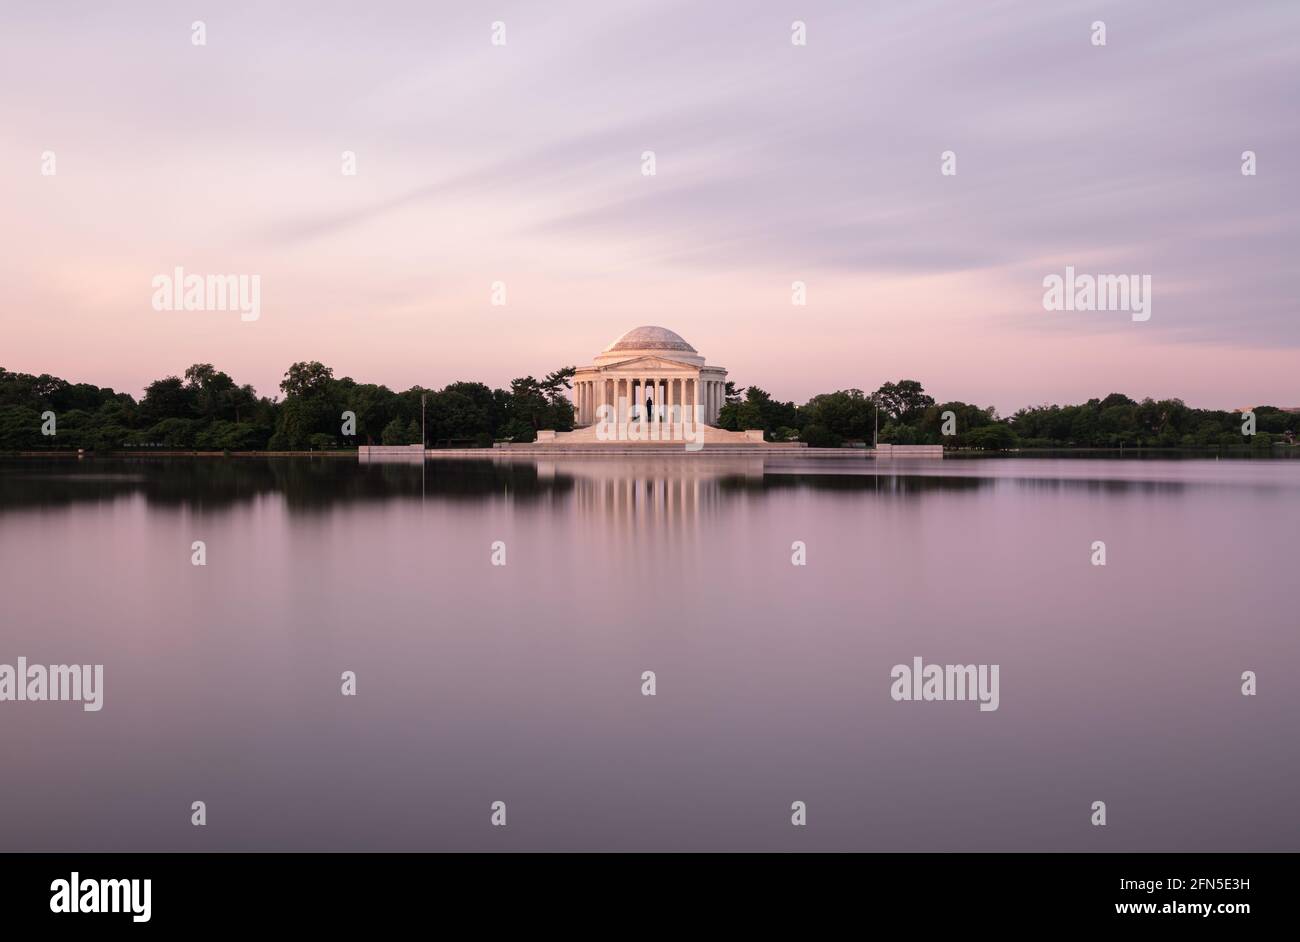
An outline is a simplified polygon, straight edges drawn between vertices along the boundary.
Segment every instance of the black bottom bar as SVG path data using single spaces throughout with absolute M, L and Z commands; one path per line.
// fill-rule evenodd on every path
M 674 933 L 703 926 L 815 929 L 846 918 L 861 928 L 909 923 L 925 935 L 940 927 L 1050 926 L 1233 931 L 1268 926 L 1294 912 L 1294 855 L 1183 854 L 717 855 L 132 854 L 44 855 L 0 855 L 0 895 L 4 924 L 83 930 L 291 927 L 297 929 L 400 928 L 414 921 L 435 930 L 603 926 L 609 933 L 642 930 Z

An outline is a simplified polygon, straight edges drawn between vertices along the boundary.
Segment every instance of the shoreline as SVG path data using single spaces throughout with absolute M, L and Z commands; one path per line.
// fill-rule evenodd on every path
M 638 445 L 577 448 L 546 445 L 514 444 L 504 448 L 429 448 L 422 453 L 426 459 L 467 458 L 600 456 L 623 457 L 642 455 L 662 456 L 676 454 L 687 456 L 699 454 L 759 456 L 880 459 L 888 457 L 862 447 L 832 448 L 782 447 L 780 443 L 767 443 L 750 448 L 720 445 L 706 446 L 693 452 L 653 442 Z M 1277 458 L 1300 457 L 1300 445 L 1275 445 L 1266 450 L 1248 447 L 1162 448 L 1040 448 L 1000 450 L 944 449 L 943 458 L 1074 457 L 1098 457 Z M 420 456 L 419 452 L 385 455 L 364 455 L 356 448 L 346 449 L 299 451 L 119 450 L 106 452 L 72 449 L 41 451 L 0 451 L 0 459 L 81 459 L 186 458 L 202 459 L 303 458 L 373 460 Z M 894 456 L 893 461 L 916 456 Z

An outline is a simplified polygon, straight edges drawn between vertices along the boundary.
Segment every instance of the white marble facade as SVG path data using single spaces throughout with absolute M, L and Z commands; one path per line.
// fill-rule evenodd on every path
M 602 405 L 618 410 L 617 420 L 620 424 L 658 415 L 697 415 L 705 425 L 715 425 L 724 402 L 726 371 L 723 367 L 708 365 L 693 347 L 673 331 L 657 326 L 641 326 L 628 331 L 608 346 L 595 359 L 592 365 L 578 369 L 573 379 L 573 395 L 576 427 L 595 425 Z

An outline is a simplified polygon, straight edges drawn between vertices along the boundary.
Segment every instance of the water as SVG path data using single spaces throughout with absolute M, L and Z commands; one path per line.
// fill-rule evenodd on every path
M 1010 459 L 874 464 L 869 461 L 695 457 L 360 464 L 353 460 L 225 459 L 0 463 L 0 663 L 103 663 L 105 707 L 97 714 L 72 703 L 0 703 L 0 850 L 858 849 L 863 850 L 1297 850 L 1300 690 L 1295 548 L 1300 527 L 1300 461 Z M 1000 709 L 986 713 L 970 702 L 893 702 L 889 669 L 918 655 L 928 663 L 1000 664 Z M 507 828 L 490 827 L 490 803 L 507 802 Z M 1241 696 L 1242 671 L 1258 672 L 1259 696 Z M 808 827 L 790 826 L 793 801 L 807 802 Z M 207 802 L 208 826 L 190 826 L 194 800 Z M 1107 802 L 1108 826 L 1089 825 L 1095 800 Z M 340 696 L 344 670 L 356 671 L 358 696 Z M 206 542 L 207 566 L 191 566 L 192 541 Z M 657 696 L 640 695 L 644 670 L 656 671 Z M 1094 540 L 1106 542 L 1108 565 L 1090 565 Z M 791 566 L 792 542 L 807 544 L 807 566 Z M 493 541 L 504 541 L 507 566 L 491 566 Z

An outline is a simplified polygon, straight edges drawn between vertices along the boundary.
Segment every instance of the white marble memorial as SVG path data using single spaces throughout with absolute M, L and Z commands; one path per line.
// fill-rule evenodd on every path
M 616 419 L 620 424 L 632 421 L 663 421 L 675 414 L 697 415 L 703 424 L 711 426 L 716 422 L 725 400 L 726 368 L 712 365 L 677 333 L 659 326 L 641 326 L 628 331 L 606 347 L 589 366 L 579 368 L 572 379 L 576 428 L 596 425 L 603 405 L 619 410 Z

